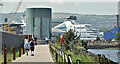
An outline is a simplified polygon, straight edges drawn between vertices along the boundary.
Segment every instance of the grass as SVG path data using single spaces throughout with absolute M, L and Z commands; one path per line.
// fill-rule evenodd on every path
M 78 54 L 75 54 L 76 52 L 75 50 L 69 51 L 71 50 L 65 50 L 64 48 L 64 53 L 69 54 L 71 54 L 71 58 L 73 63 L 76 63 L 76 60 L 80 60 L 80 62 L 82 62 L 84 64 L 84 63 L 88 63 L 89 61 L 89 64 L 95 64 L 99 61 L 96 59 L 96 57 L 89 56 L 84 53 L 81 53 L 77 52 Z M 62 58 L 62 56 L 58 55 L 58 62 L 65 62 Z M 59 44 L 57 45 L 58 44 L 53 44 L 53 46 L 54 46 L 61 50 L 61 46 Z M 54 61 L 56 62 L 55 59 L 55 54 L 52 54 L 52 51 L 51 54 L 51 55 Z
M 95 62 L 99 62 L 94 58 L 96 57 L 89 56 L 84 53 L 80 53 L 76 54 L 75 53 L 74 51 L 68 51 L 67 54 L 71 54 L 72 62 L 74 62 L 75 64 L 76 60 L 80 60 L 81 63 L 87 63 L 88 62 L 94 64 Z

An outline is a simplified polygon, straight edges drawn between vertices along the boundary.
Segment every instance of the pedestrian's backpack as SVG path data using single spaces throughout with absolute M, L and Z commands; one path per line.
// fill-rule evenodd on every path
M 34 43 L 32 42 L 31 41 L 30 46 L 34 46 Z

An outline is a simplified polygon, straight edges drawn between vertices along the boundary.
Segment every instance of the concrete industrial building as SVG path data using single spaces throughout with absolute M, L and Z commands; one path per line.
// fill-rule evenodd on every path
M 26 34 L 28 35 L 32 35 L 32 33 L 35 37 L 36 35 L 38 39 L 41 40 L 42 40 L 46 37 L 48 37 L 50 40 L 51 34 L 51 28 L 52 14 L 52 9 L 50 8 L 36 7 L 30 7 L 32 8 L 27 8 L 26 11 Z

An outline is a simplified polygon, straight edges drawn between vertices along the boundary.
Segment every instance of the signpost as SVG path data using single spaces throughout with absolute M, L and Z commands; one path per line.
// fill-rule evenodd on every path
M 63 42 L 63 35 L 61 35 L 60 40 L 61 38 L 61 42 L 60 42 L 62 46 Z
M 63 35 L 60 36 L 60 41 L 62 49 L 62 55 L 63 53 Z M 63 60 L 62 61 L 63 63 Z

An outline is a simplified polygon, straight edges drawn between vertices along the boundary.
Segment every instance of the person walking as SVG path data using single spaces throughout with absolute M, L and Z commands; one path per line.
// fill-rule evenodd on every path
M 24 47 L 26 50 L 26 55 L 28 55 L 29 48 L 29 44 L 28 39 L 29 38 L 25 37 L 24 41 L 25 45 L 24 43 Z
M 47 36 L 45 39 L 45 40 L 48 45 L 48 43 L 49 40 Z
M 34 56 L 34 46 L 35 48 L 34 44 L 35 44 L 32 38 L 30 42 L 30 43 L 31 55 L 32 56 Z

